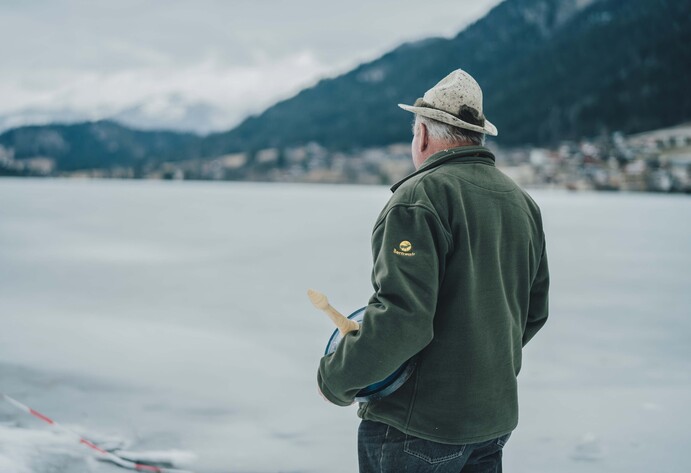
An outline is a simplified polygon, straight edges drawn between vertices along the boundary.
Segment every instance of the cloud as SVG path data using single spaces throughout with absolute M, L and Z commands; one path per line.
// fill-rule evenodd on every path
M 225 111 L 226 116 L 215 128 L 220 129 L 234 125 L 249 114 L 258 113 L 278 100 L 289 97 L 331 71 L 333 66 L 321 63 L 311 51 L 301 51 L 276 60 L 271 60 L 257 52 L 258 61 L 251 65 L 231 66 L 212 56 L 197 63 L 179 67 L 167 66 L 143 67 L 112 72 L 100 72 L 76 70 L 65 70 L 47 76 L 0 78 L 0 96 L 11 98 L 0 105 L 0 114 L 9 115 L 28 110 L 69 110 L 88 119 L 100 119 L 114 115 L 125 109 L 141 105 L 144 112 L 152 117 L 159 113 L 185 114 L 179 108 L 184 105 L 178 100 L 171 103 L 168 97 L 184 97 L 186 103 L 204 103 Z
M 235 1 L 201 0 L 194 2 L 178 0 L 115 0 L 99 2 L 88 0 L 38 0 L 30 2 L 0 2 L 0 50 L 3 72 L 0 76 L 0 125 L 33 122 L 40 118 L 91 119 L 104 118 L 135 107 L 140 115 L 149 116 L 157 112 L 182 116 L 186 112 L 179 108 L 187 103 L 214 108 L 222 113 L 215 126 L 228 127 L 326 76 L 341 73 L 360 62 L 374 58 L 404 41 L 452 34 L 499 2 L 495 0 L 460 2 L 453 0 L 434 0 L 424 3 L 408 0 L 374 2 L 351 0 L 347 4 L 308 0 L 285 2 L 278 0 Z

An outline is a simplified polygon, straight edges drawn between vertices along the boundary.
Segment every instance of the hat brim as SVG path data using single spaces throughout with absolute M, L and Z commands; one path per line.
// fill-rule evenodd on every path
M 419 107 L 402 104 L 397 105 L 404 110 L 457 127 L 497 137 L 498 133 L 497 127 L 487 120 L 485 120 L 485 126 L 483 127 L 466 122 L 444 111 L 427 107 Z

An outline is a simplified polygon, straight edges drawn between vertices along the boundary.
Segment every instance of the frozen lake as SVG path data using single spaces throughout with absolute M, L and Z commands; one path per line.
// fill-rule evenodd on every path
M 356 410 L 326 404 L 316 392 L 316 365 L 332 329 L 328 319 L 313 308 L 304 293 L 311 287 L 327 293 L 333 305 L 346 313 L 365 304 L 370 295 L 370 230 L 390 192 L 384 187 L 185 182 L 28 180 L 0 179 L 0 390 L 95 440 L 139 450 L 175 450 L 179 456 L 197 455 L 184 466 L 199 473 L 282 472 L 344 473 L 356 471 Z M 686 455 L 691 438 L 691 204 L 689 196 L 532 191 L 543 212 L 552 275 L 551 320 L 527 348 L 520 380 L 521 421 L 505 450 L 505 471 L 512 473 L 689 472 Z M 39 421 L 0 404 L 0 473 L 117 472 L 119 468 L 94 461 L 89 452 Z

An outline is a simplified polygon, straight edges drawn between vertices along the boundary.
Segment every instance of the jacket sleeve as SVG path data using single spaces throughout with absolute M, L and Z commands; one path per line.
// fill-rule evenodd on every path
M 374 292 L 366 309 L 360 330 L 346 335 L 333 354 L 321 358 L 318 374 L 318 384 L 325 397 L 336 405 L 350 405 L 360 389 L 384 379 L 421 350 L 433 339 L 433 321 L 440 282 L 443 275 L 445 258 L 449 248 L 450 237 L 433 211 L 425 206 L 417 204 L 397 204 L 386 211 L 375 226 L 372 237 L 374 263 L 372 277 Z
M 549 284 L 550 284 L 546 246 L 543 234 L 543 243 L 542 250 L 537 272 L 531 287 L 527 321 L 522 340 L 522 344 L 524 347 L 544 325 L 548 316 L 548 302 Z

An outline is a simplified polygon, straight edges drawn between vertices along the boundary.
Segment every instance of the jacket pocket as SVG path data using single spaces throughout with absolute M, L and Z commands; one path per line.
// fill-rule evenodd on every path
M 404 443 L 404 452 L 420 459 L 429 464 L 439 464 L 461 457 L 466 449 L 466 445 L 453 445 L 443 444 L 422 439 L 406 435 Z

